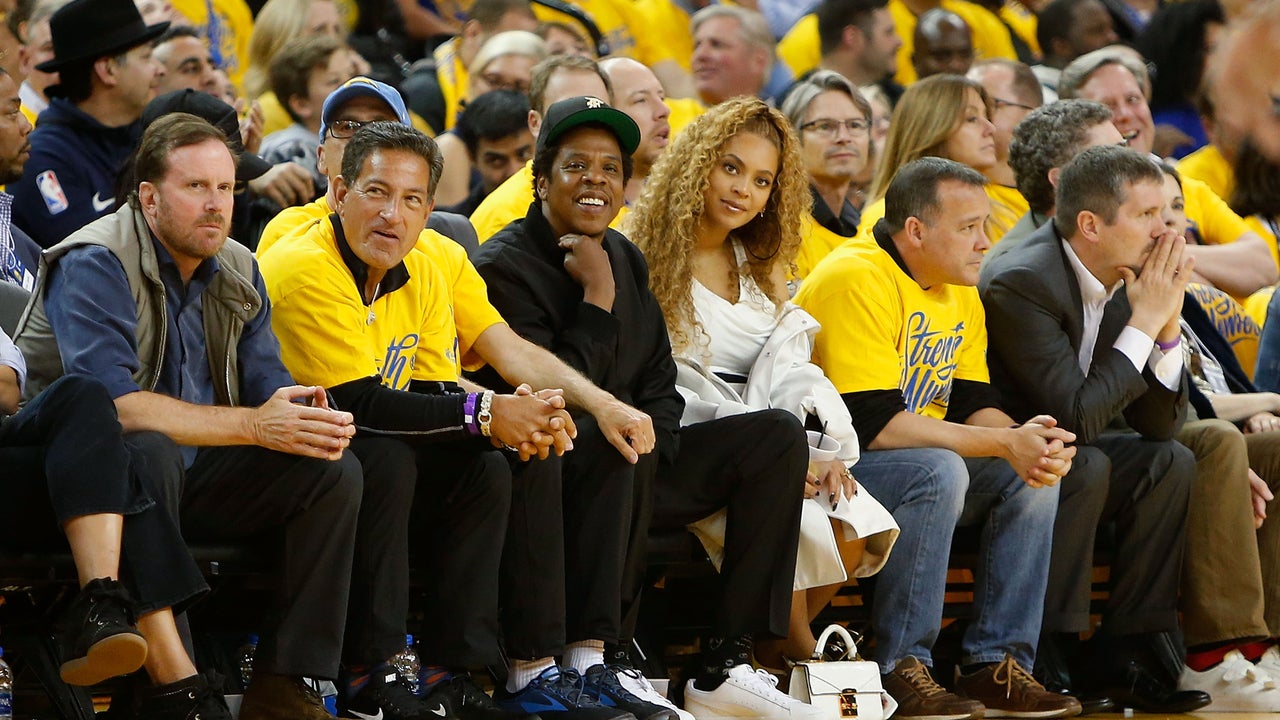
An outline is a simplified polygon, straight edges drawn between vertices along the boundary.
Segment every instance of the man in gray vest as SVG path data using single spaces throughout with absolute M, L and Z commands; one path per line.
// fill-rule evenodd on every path
M 323 388 L 296 386 L 281 362 L 263 282 L 249 250 L 227 240 L 237 165 L 221 131 L 193 116 L 177 112 L 151 124 L 137 153 L 128 205 L 88 225 L 49 250 L 41 261 L 34 301 L 19 325 L 18 342 L 29 362 L 28 398 L 66 372 L 91 375 L 108 388 L 125 433 L 155 431 L 168 438 L 157 445 L 156 466 L 169 474 L 157 483 L 180 496 L 181 520 L 188 541 L 238 541 L 270 534 L 283 537 L 278 588 L 255 659 L 255 672 L 240 713 L 242 720 L 327 719 L 329 715 L 301 677 L 336 678 L 343 637 L 364 481 L 356 450 L 345 452 L 355 431 L 350 414 L 329 409 Z M 374 484 L 392 495 L 403 488 Z M 347 652 L 360 652 L 359 643 L 351 642 Z

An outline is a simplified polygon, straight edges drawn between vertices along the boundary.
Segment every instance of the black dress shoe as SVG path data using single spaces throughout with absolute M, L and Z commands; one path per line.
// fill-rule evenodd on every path
M 1159 680 L 1151 671 L 1133 659 L 1125 663 L 1122 676 L 1107 684 L 1105 691 L 1118 707 L 1129 708 L 1148 713 L 1175 714 L 1191 712 L 1206 706 L 1211 703 L 1211 697 L 1203 691 L 1180 691 Z
M 1095 692 L 1076 692 L 1067 688 L 1046 686 L 1047 690 L 1075 697 L 1081 706 L 1081 715 L 1095 714 L 1113 711 L 1116 707 L 1115 701 L 1107 695 Z

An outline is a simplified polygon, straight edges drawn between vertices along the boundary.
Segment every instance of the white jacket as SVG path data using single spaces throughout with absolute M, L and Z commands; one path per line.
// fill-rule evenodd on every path
M 681 424 L 686 425 L 762 409 L 784 409 L 800 418 L 816 414 L 825 429 L 824 433 L 842 444 L 838 458 L 850 466 L 859 459 L 859 444 L 848 410 L 839 393 L 820 368 L 810 362 L 814 337 L 820 328 L 819 323 L 799 306 L 789 303 L 784 308 L 774 331 L 767 341 L 750 371 L 746 385 L 740 392 L 710 371 L 700 360 L 686 356 L 677 356 L 677 388 L 686 402 Z M 716 335 L 717 327 L 704 327 L 708 334 Z

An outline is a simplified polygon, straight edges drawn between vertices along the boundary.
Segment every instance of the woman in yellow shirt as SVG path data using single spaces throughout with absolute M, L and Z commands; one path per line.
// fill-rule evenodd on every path
M 994 123 L 990 120 L 990 101 L 984 88 L 975 81 L 956 75 L 943 74 L 925 78 L 907 88 L 894 110 L 885 144 L 870 191 L 873 202 L 864 208 L 857 238 L 870 240 L 872 227 L 884 216 L 884 192 L 899 167 L 922 157 L 939 157 L 963 163 L 982 173 L 995 166 L 997 160 Z M 989 183 L 986 190 L 990 198 L 996 192 Z

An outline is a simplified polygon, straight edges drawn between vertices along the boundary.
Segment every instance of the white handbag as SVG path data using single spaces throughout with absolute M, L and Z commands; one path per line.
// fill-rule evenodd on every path
M 790 682 L 790 696 L 819 708 L 828 720 L 855 718 L 862 720 L 887 720 L 897 708 L 896 702 L 883 690 L 878 663 L 858 659 L 856 645 L 852 637 L 844 627 L 834 624 L 827 627 L 819 638 L 813 655 L 810 659 L 798 662 L 793 666 Z M 847 649 L 843 658 L 833 661 L 824 661 L 821 657 L 828 640 L 834 634 L 842 636 Z

